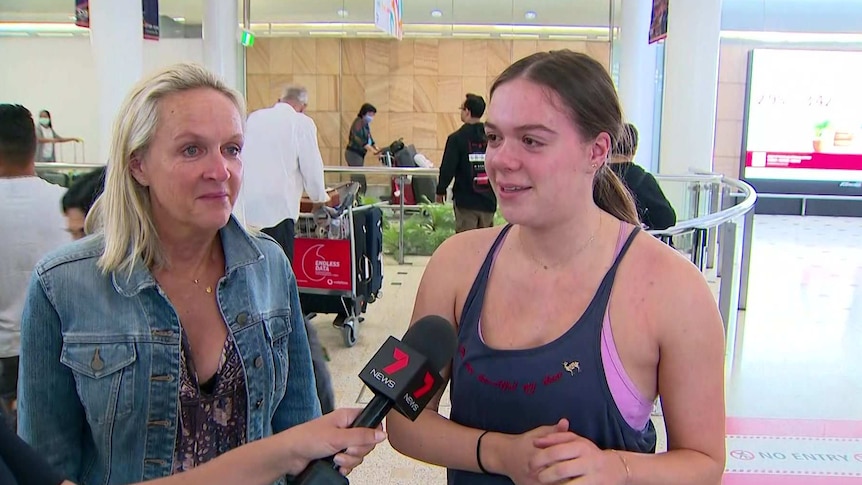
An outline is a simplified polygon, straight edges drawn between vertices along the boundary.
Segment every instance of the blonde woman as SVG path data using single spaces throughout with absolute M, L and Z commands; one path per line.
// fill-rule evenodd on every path
M 77 484 L 125 484 L 169 476 L 195 468 L 229 451 L 320 417 L 310 353 L 293 274 L 279 245 L 264 235 L 247 233 L 230 213 L 242 181 L 242 151 L 245 108 L 242 97 L 203 68 L 182 63 L 141 82 L 127 97 L 115 124 L 104 191 L 87 217 L 87 237 L 45 257 L 35 269 L 23 315 L 19 408 L 19 434 L 67 478 Z M 294 459 L 305 462 L 331 449 L 318 438 L 348 434 L 333 421 L 321 422 L 327 433 L 297 433 L 302 453 Z M 349 471 L 369 450 L 370 446 L 351 447 L 335 459 Z

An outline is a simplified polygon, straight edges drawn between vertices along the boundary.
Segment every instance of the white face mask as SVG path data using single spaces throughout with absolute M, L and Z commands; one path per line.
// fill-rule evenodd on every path
M 39 124 L 45 127 L 48 127 L 50 124 L 50 118 L 42 117 L 40 117 L 39 120 Z

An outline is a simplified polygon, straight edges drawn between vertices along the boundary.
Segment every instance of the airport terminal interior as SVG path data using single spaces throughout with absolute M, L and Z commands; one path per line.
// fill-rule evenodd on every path
M 723 485 L 862 485 L 862 199 L 862 2 L 853 0 L 250 0 L 0 0 L 0 104 L 23 104 L 37 121 L 50 115 L 50 122 L 36 127 L 40 143 L 35 168 L 40 177 L 65 189 L 109 159 L 114 121 L 124 97 L 137 81 L 178 62 L 198 62 L 244 96 L 248 115 L 277 104 L 289 85 L 305 88 L 305 113 L 314 123 L 327 186 L 345 205 L 327 231 L 297 221 L 296 258 L 310 254 L 335 269 L 315 241 L 351 242 L 338 258 L 347 273 L 307 274 L 309 265 L 293 262 L 306 313 L 322 344 L 338 407 L 365 407 L 375 394 L 358 376 L 389 336 L 402 337 L 408 328 L 419 284 L 433 251 L 457 231 L 451 186 L 443 204 L 435 192 L 449 135 L 462 127 L 468 92 L 489 101 L 491 85 L 514 62 L 538 52 L 570 50 L 597 60 L 614 82 L 626 119 L 639 133 L 633 162 L 653 176 L 676 216 L 670 224 L 644 229 L 697 267 L 710 286 L 725 329 L 725 468 Z M 349 476 L 350 484 L 446 484 L 446 469 L 405 457 L 384 441 Z M 349 144 L 365 104 L 373 105 L 373 121 L 365 124 L 381 154 L 365 154 L 363 167 L 351 162 Z M 374 283 L 357 283 L 369 246 L 355 223 L 372 210 L 380 213 L 379 254 L 368 254 Z M 651 410 L 660 454 L 669 447 L 660 397 Z M 440 414 L 449 416 L 449 389 L 440 402 Z M 338 302 L 316 308 L 324 296 Z M 507 222 L 497 211 L 494 226 Z M 9 235 L 0 229 L 0 246 Z

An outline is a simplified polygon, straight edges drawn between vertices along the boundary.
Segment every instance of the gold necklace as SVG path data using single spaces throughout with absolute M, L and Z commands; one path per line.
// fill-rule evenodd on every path
M 597 228 L 586 242 L 581 245 L 575 252 L 570 254 L 569 258 L 565 262 L 569 262 L 587 248 L 594 240 L 597 234 L 599 233 L 602 226 L 602 220 L 603 218 L 601 212 L 599 212 L 599 223 Z M 547 270 L 549 269 L 548 265 L 536 259 L 532 254 L 525 250 L 525 252 L 532 261 Z M 520 230 L 518 234 L 522 248 L 524 247 Z
M 205 289 L 206 293 L 211 294 L 213 290 L 212 286 L 208 285 Z M 199 283 L 199 279 L 194 279 L 193 281 L 195 285 L 198 285 Z
M 207 285 L 205 289 L 206 293 L 210 294 L 213 292 L 213 288 L 211 285 Z M 210 256 L 208 254 L 203 260 L 201 264 L 202 266 L 206 267 L 207 260 Z M 194 278 L 193 281 L 195 285 L 199 285 L 200 280 L 198 279 L 200 278 Z

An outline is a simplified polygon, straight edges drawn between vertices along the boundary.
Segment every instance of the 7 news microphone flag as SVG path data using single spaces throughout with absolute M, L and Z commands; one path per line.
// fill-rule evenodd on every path
M 376 428 L 393 408 L 412 421 L 416 419 L 445 382 L 440 373 L 451 361 L 456 351 L 457 339 L 453 325 L 440 316 L 428 316 L 419 320 L 408 329 L 402 341 L 390 336 L 358 376 L 375 395 L 350 427 Z M 331 458 L 313 461 L 295 480 L 287 482 L 295 485 L 346 485 L 350 482 L 340 473 Z

